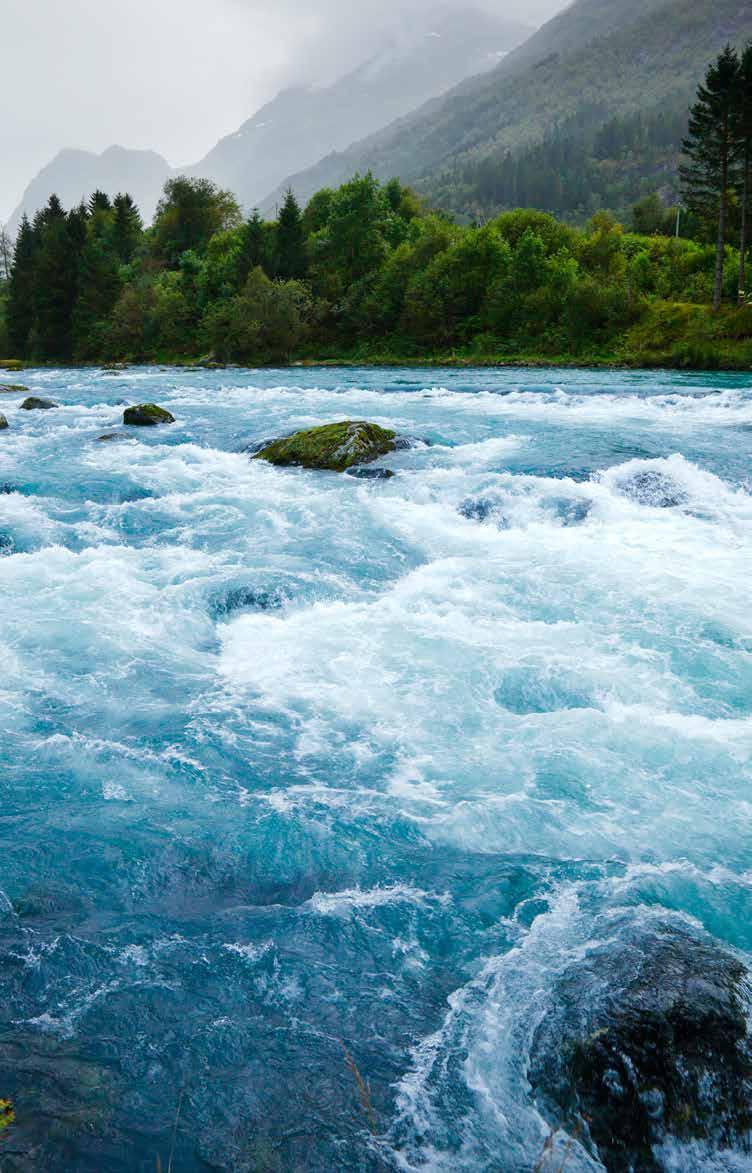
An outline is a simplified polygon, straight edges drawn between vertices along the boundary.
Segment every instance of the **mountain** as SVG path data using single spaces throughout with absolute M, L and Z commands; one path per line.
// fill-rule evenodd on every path
M 436 5 L 429 24 L 415 20 L 386 35 L 371 58 L 331 85 L 298 87 L 286 90 L 250 118 L 237 132 L 222 139 L 202 161 L 186 170 L 189 175 L 209 177 L 235 193 L 247 210 L 259 203 L 292 172 L 311 165 L 332 151 L 340 151 L 447 90 L 466 77 L 492 69 L 504 55 L 530 36 L 530 28 L 470 6 L 464 10 Z
M 31 217 L 46 204 L 52 192 L 57 194 L 65 207 L 72 207 L 98 189 L 113 195 L 127 190 L 133 197 L 147 222 L 152 217 L 165 182 L 171 173 L 171 168 L 165 159 L 153 151 L 130 150 L 117 146 L 112 146 L 99 155 L 81 150 L 63 149 L 29 184 L 8 224 L 9 231 L 13 236 L 24 213 Z
M 456 85 L 461 79 L 488 70 L 531 34 L 529 26 L 490 14 L 472 5 L 458 11 L 454 1 L 445 0 L 434 7 L 430 24 L 415 17 L 386 32 L 367 60 L 330 85 L 289 87 L 234 132 L 223 139 L 198 163 L 175 170 L 157 153 L 112 147 L 100 155 L 73 149 L 62 150 L 29 185 L 7 226 L 14 235 L 24 211 L 31 216 L 56 192 L 65 206 L 72 206 L 98 188 L 111 193 L 127 189 L 139 205 L 146 222 L 151 219 L 166 179 L 177 173 L 209 178 L 233 192 L 247 210 L 262 201 L 289 173 L 311 165 L 331 151 L 342 150 Z
M 551 138 L 574 137 L 583 156 L 586 142 L 607 122 L 643 118 L 649 123 L 683 116 L 710 59 L 730 40 L 741 43 L 752 36 L 752 4 L 744 0 L 576 0 L 491 71 L 461 83 L 450 92 L 348 149 L 322 159 L 315 167 L 297 172 L 286 180 L 304 200 L 323 186 L 336 186 L 357 171 L 372 170 L 380 179 L 397 175 L 454 212 L 467 215 L 496 210 L 504 201 L 487 195 L 493 184 L 484 192 L 479 177 L 508 166 L 509 156 L 533 150 Z M 640 188 L 640 157 L 633 165 L 635 188 Z M 665 177 L 668 168 L 657 164 L 651 153 L 649 166 Z M 547 206 L 554 194 L 543 192 L 538 206 Z

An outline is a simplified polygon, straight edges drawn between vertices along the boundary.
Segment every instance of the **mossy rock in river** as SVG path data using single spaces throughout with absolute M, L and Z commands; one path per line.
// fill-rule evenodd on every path
M 8 429 L 9 425 L 6 417 L 0 412 L 0 431 Z
M 256 459 L 261 459 L 278 466 L 296 466 L 305 468 L 343 472 L 354 466 L 367 464 L 396 449 L 396 433 L 365 421 L 342 421 L 306 430 L 271 442 L 254 455 Z
M 25 385 L 19 384 L 0 384 L 0 393 L 5 394 L 27 394 L 29 389 Z
M 26 399 L 20 406 L 22 410 L 30 411 L 35 410 L 48 410 L 59 407 L 57 403 L 51 400 L 32 396 Z
M 132 426 L 156 426 L 162 424 L 174 423 L 175 419 L 169 411 L 154 404 L 146 403 L 128 407 L 125 411 L 123 417 L 124 424 Z
M 17 372 L 23 370 L 24 365 L 21 360 L 13 359 L 0 359 L 0 369 Z

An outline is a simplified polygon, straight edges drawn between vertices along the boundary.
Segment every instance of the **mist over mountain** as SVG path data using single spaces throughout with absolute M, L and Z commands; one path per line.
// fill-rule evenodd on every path
M 526 39 L 531 30 L 522 24 L 493 16 L 479 8 L 458 9 L 448 6 L 388 30 L 363 64 L 331 85 L 289 88 L 261 109 L 234 134 L 223 139 L 202 161 L 187 170 L 189 174 L 209 177 L 234 192 L 247 209 L 260 202 L 291 173 L 379 129 L 445 91 L 463 79 L 492 69 L 507 53 Z
M 196 161 L 217 167 L 218 178 L 247 183 L 248 198 L 261 199 L 287 174 L 315 163 L 324 153 L 343 149 L 472 73 L 494 65 L 493 53 L 510 49 L 564 0 L 360 0 L 356 6 L 348 0 L 278 0 L 272 8 L 265 0 L 194 0 L 161 0 L 155 7 L 144 0 L 133 0 L 126 23 L 119 20 L 117 6 L 102 6 L 93 22 L 86 0 L 76 0 L 63 10 L 52 0 L 38 0 L 32 8 L 14 2 L 2 25 L 7 48 L 0 80 L 0 104 L 14 115 L 0 121 L 0 222 L 11 212 L 31 175 L 78 196 L 94 167 L 91 161 L 78 173 L 67 151 L 58 159 L 59 147 L 85 147 L 96 156 L 113 141 L 158 150 L 176 171 L 197 171 Z M 111 178 L 116 186 L 136 185 L 142 169 L 136 157 Z M 34 180 L 21 205 L 33 213 L 40 188 Z M 279 134 L 258 135 L 260 121 L 274 120 Z M 27 60 L 34 59 L 38 80 L 27 87 Z M 261 175 L 257 184 L 247 178 L 255 166 Z M 240 157 L 247 146 L 252 156 L 246 163 Z
M 502 164 L 509 154 L 540 142 L 555 129 L 574 125 L 581 136 L 617 117 L 641 116 L 666 121 L 683 117 L 707 62 L 730 40 L 740 42 L 752 36 L 752 5 L 742 0 L 576 0 L 488 73 L 462 82 L 450 92 L 344 152 L 322 159 L 315 167 L 286 178 L 281 188 L 290 184 L 302 200 L 320 188 L 341 183 L 356 171 L 372 170 L 380 178 L 396 175 L 455 212 L 473 214 L 481 208 L 492 212 L 495 200 L 481 193 L 479 175 Z M 631 161 L 639 180 L 640 157 Z M 678 152 L 680 133 L 673 149 L 674 161 Z M 545 192 L 537 203 L 548 206 Z

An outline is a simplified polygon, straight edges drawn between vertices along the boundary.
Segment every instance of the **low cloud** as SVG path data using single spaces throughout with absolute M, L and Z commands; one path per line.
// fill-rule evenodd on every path
M 175 165 L 197 161 L 222 135 L 230 133 L 284 85 L 328 79 L 343 73 L 363 59 L 373 45 L 437 14 L 438 5 L 459 9 L 478 6 L 526 23 L 543 20 L 565 0 L 452 0 L 394 0 L 130 0 L 126 7 L 112 0 L 32 0 L 4 0 L 2 25 L 3 63 L 0 80 L 0 223 L 8 217 L 29 180 L 64 146 L 100 151 L 111 144 L 156 149 Z

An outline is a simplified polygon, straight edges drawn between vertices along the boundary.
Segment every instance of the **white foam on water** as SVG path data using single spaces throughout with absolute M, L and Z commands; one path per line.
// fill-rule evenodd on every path
M 323 916 L 337 916 L 346 915 L 359 910 L 368 910 L 394 904 L 406 903 L 421 906 L 432 903 L 447 904 L 452 900 L 447 894 L 434 895 L 409 885 L 395 884 L 365 890 L 358 888 L 329 893 L 317 892 L 308 900 L 306 905 L 311 911 Z

